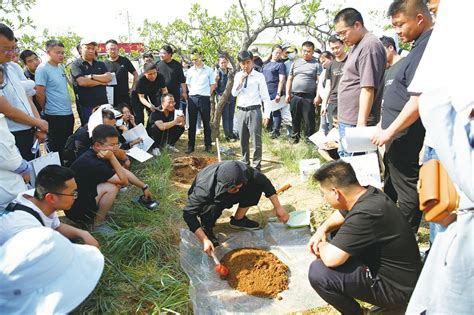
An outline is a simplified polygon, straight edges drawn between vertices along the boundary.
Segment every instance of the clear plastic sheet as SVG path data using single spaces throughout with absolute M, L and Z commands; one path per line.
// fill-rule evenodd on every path
M 180 259 L 181 265 L 190 280 L 190 295 L 193 305 L 194 314 L 200 315 L 219 314 L 284 314 L 311 309 L 326 304 L 310 286 L 307 275 L 310 263 L 315 259 L 307 252 L 306 245 L 310 237 L 309 229 L 305 228 L 295 229 L 289 229 L 286 225 L 279 223 L 268 223 L 264 230 L 250 231 L 239 231 L 226 236 L 222 234 L 217 236 L 222 245 L 216 249 L 216 254 L 219 259 L 231 250 L 244 247 L 254 247 L 269 250 L 274 254 L 284 263 L 288 265 L 290 270 L 289 281 L 289 289 L 280 293 L 281 300 L 256 297 L 232 289 L 225 280 L 221 280 L 214 270 L 214 262 L 202 250 L 202 245 L 190 230 L 181 229 Z

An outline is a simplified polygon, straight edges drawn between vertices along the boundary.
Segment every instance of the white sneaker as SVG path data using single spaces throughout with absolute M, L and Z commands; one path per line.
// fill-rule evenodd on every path
M 154 148 L 152 151 L 152 156 L 153 154 L 156 158 L 156 156 L 160 156 L 161 154 L 160 150 L 158 149 L 160 148 Z
M 170 145 L 168 144 L 166 147 L 168 150 L 174 153 L 178 153 L 181 151 L 175 147 L 176 146 Z

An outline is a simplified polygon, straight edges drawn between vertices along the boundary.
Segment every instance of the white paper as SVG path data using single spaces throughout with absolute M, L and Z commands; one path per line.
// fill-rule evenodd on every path
M 127 151 L 127 155 L 142 163 L 153 157 L 154 156 L 141 149 L 136 146 L 134 146 L 129 150 Z
M 371 142 L 372 137 L 373 137 L 377 130 L 377 126 L 365 127 L 345 128 L 345 137 L 342 139 L 344 147 L 347 152 L 372 152 L 377 150 L 377 146 Z
M 380 173 L 379 162 L 378 157 L 376 152 L 372 152 L 367 154 L 347 157 L 343 157 L 342 159 L 347 162 L 351 164 L 356 174 L 356 176 L 360 184 L 363 186 L 371 185 L 380 189 L 382 188 L 382 183 Z
M 308 138 L 311 141 L 320 149 L 327 150 L 334 149 L 334 147 L 327 147 L 328 143 L 334 143 L 338 144 L 339 142 L 339 133 L 337 128 L 332 128 L 327 135 L 324 135 L 324 131 L 320 130 Z
M 112 76 L 112 80 L 110 82 L 109 81 L 107 85 L 111 86 L 112 85 L 117 85 L 117 80 L 116 75 L 113 71 L 111 74 Z
M 113 104 L 114 98 L 114 87 L 112 86 L 106 86 L 106 92 L 108 103 Z
M 138 138 L 142 138 L 142 142 L 135 145 L 133 146 L 139 148 L 142 150 L 147 151 L 148 151 L 152 145 L 153 145 L 154 141 L 148 134 L 142 123 L 131 129 L 126 131 L 122 134 L 125 139 L 129 142 L 134 140 Z
M 177 110 L 177 108 L 174 112 L 174 117 L 176 120 L 176 117 L 184 116 L 183 110 Z

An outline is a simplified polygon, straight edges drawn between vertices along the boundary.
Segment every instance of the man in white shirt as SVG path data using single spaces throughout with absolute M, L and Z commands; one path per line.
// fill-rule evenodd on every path
M 71 208 L 77 196 L 77 185 L 74 179 L 74 172 L 68 168 L 56 165 L 49 165 L 40 171 L 36 179 L 36 185 L 35 189 L 18 194 L 16 200 L 7 207 L 7 214 L 0 217 L 0 245 L 4 244 L 7 240 L 16 234 L 26 229 L 42 226 L 48 227 L 56 230 L 69 239 L 75 239 L 80 238 L 86 244 L 99 247 L 97 240 L 88 232 L 60 222 L 58 217 L 56 211 L 60 209 L 66 211 Z
M 260 171 L 262 156 L 262 117 L 261 104 L 264 103 L 264 106 L 270 106 L 270 98 L 266 82 L 262 73 L 253 70 L 253 57 L 251 53 L 247 51 L 241 51 L 238 55 L 238 60 L 242 70 L 236 74 L 232 91 L 232 95 L 237 97 L 238 119 L 238 126 L 241 148 L 242 161 L 250 166 L 250 160 L 249 139 L 252 138 L 254 151 L 253 160 L 253 166 Z
M 194 152 L 195 146 L 196 126 L 198 111 L 201 115 L 204 131 L 204 136 L 205 152 L 211 152 L 212 144 L 210 122 L 210 96 L 216 88 L 214 71 L 209 67 L 203 63 L 202 55 L 196 52 L 192 55 L 192 59 L 194 66 L 187 71 L 186 82 L 189 91 L 188 106 L 189 121 L 188 138 L 188 149 L 184 152 L 187 154 Z

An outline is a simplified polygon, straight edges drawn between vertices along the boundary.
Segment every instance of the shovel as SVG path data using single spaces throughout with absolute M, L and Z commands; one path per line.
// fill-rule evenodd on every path
M 227 267 L 220 263 L 213 250 L 211 253 L 211 255 L 216 265 L 215 269 L 214 269 L 220 276 L 224 278 L 228 275 L 229 271 L 229 270 Z

